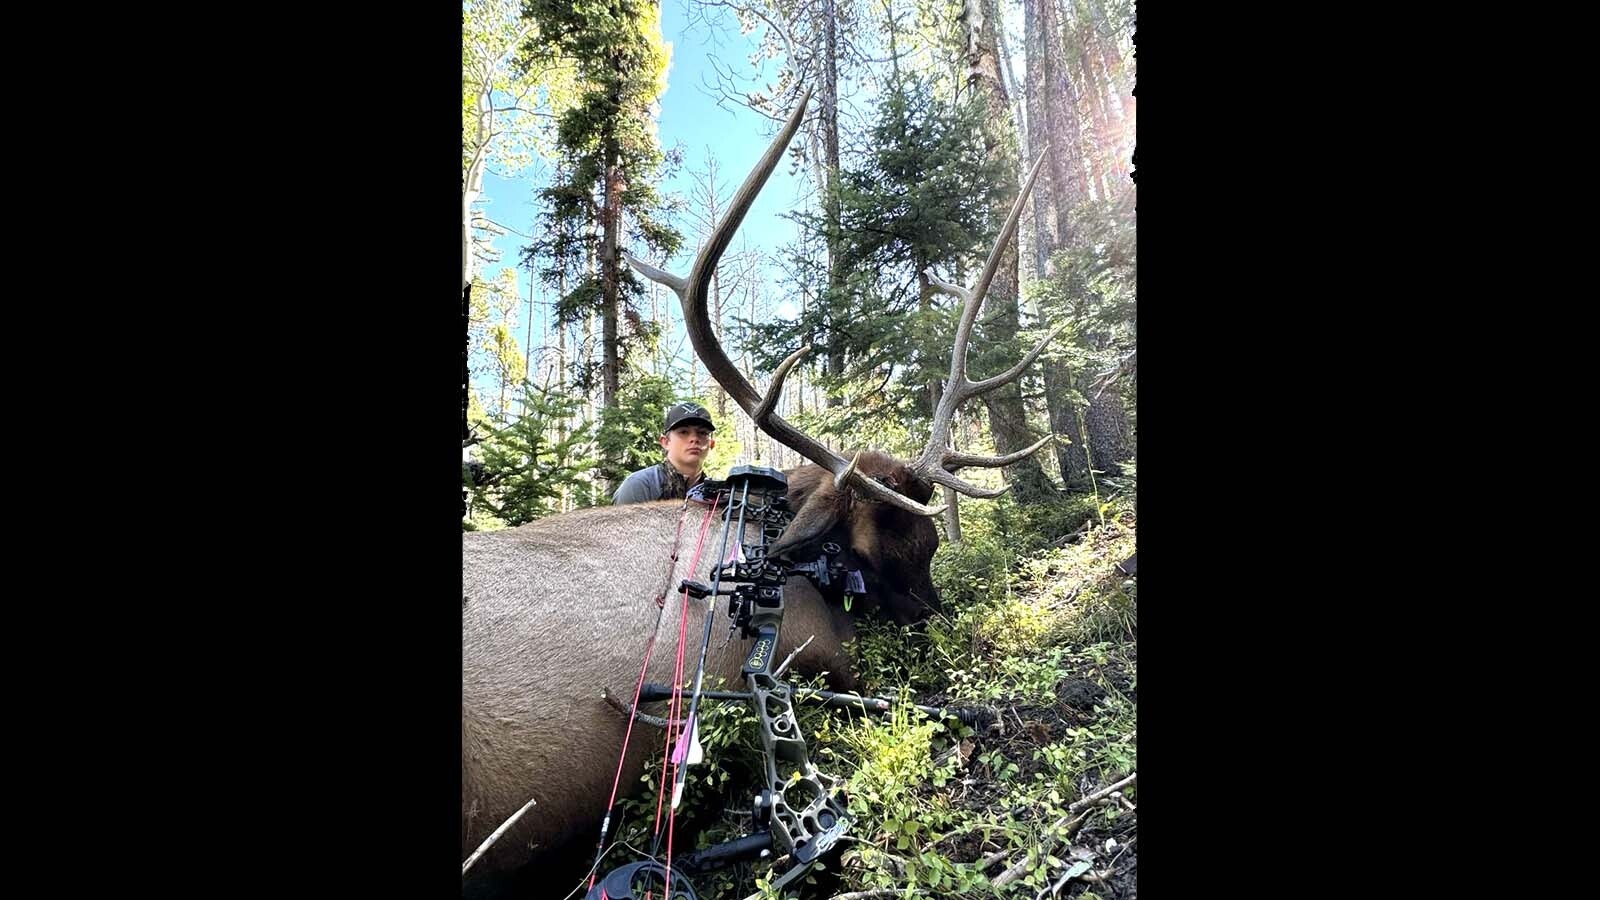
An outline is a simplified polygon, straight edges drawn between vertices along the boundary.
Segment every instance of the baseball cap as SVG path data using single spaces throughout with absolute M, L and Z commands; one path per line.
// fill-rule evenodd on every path
M 665 414 L 662 432 L 666 433 L 687 422 L 699 422 L 714 431 L 715 426 L 710 417 L 709 413 L 704 407 L 692 402 L 684 402 L 669 407 Z

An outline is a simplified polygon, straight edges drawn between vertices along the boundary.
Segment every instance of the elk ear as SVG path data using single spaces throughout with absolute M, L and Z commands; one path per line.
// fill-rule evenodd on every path
M 920 503 L 927 504 L 931 501 L 934 493 L 934 485 L 914 475 L 909 469 L 902 467 L 899 473 L 899 485 L 898 490 Z
M 828 479 L 820 481 L 803 494 L 803 502 L 780 539 L 768 549 L 769 558 L 785 559 L 791 562 L 802 562 L 820 553 L 821 544 L 830 531 L 844 519 L 844 496 L 836 490 Z

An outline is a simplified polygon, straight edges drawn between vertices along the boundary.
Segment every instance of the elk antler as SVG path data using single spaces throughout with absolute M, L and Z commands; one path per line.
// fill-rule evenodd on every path
M 854 462 L 841 457 L 776 414 L 774 408 L 787 375 L 812 348 L 806 345 L 782 361 L 764 395 L 758 392 L 725 354 L 712 328 L 706 302 L 708 288 L 718 260 L 798 128 L 812 92 L 808 89 L 779 133 L 730 201 L 727 214 L 716 226 L 696 256 L 687 278 L 676 276 L 622 253 L 629 263 L 643 275 L 672 289 L 680 298 L 690 342 L 711 376 L 765 433 L 831 473 L 839 485 L 847 481 L 871 498 L 920 515 L 938 516 L 947 506 L 926 506 L 857 471 Z M 983 465 L 994 466 L 1012 463 L 1039 449 L 1044 440 L 1021 452 L 997 458 L 947 452 L 949 420 L 960 400 L 976 396 L 1015 378 L 1042 350 L 1043 342 L 1016 367 L 975 385 L 965 380 L 965 348 L 971 325 L 1004 246 L 1015 230 L 1018 215 L 1040 167 L 1036 165 L 1013 209 L 976 290 L 971 295 L 958 332 L 950 389 L 940 406 L 929 447 L 918 460 L 922 476 L 978 497 L 996 496 L 1000 491 L 986 491 L 956 478 L 942 466 Z M 923 474 L 928 459 L 934 460 L 935 473 Z M 962 296 L 961 289 L 939 285 Z
M 971 382 L 966 375 L 966 355 L 972 328 L 989 286 L 998 269 L 1004 249 L 1014 234 L 1024 205 L 1048 152 L 1046 146 L 1030 172 L 990 253 L 977 283 L 970 291 L 934 278 L 931 267 L 925 271 L 933 288 L 962 300 L 964 305 L 954 342 L 950 375 L 932 424 L 932 432 L 925 450 L 911 465 L 912 472 L 923 479 L 940 484 L 974 497 L 991 498 L 1001 495 L 1009 486 L 993 489 L 980 488 L 957 477 L 952 472 L 963 467 L 997 467 L 1013 464 L 1037 451 L 1051 439 L 1050 435 L 1024 449 L 1002 456 L 988 456 L 958 453 L 950 449 L 949 434 L 954 413 L 965 401 L 993 390 L 1017 378 L 1039 355 L 1048 343 L 1065 328 L 1065 323 L 1054 329 L 1014 366 L 1004 372 L 978 382 Z

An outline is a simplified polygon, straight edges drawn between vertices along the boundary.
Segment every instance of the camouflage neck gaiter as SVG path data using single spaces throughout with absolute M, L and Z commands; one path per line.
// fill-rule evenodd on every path
M 691 485 L 687 478 L 676 470 L 666 459 L 659 463 L 663 478 L 664 489 L 661 496 L 662 500 L 673 500 L 685 498 Z M 703 471 L 696 479 L 697 483 L 704 475 Z

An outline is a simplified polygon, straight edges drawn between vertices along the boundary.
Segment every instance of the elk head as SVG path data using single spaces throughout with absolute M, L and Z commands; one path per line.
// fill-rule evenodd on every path
M 726 356 L 709 321 L 706 293 L 719 258 L 801 123 L 810 95 L 809 90 L 732 199 L 728 211 L 697 254 L 687 277 L 676 276 L 624 254 L 639 273 L 674 290 L 679 296 L 691 344 L 713 378 L 762 430 L 815 464 L 790 473 L 790 502 L 799 512 L 771 552 L 773 556 L 802 560 L 830 539 L 853 549 L 869 582 L 869 594 L 880 598 L 897 622 L 919 619 L 938 604 L 928 568 L 939 539 L 929 518 L 946 510 L 946 505 L 929 506 L 936 484 L 978 498 L 994 498 L 1007 488 L 984 489 L 955 475 L 963 467 L 998 467 L 1012 464 L 1034 453 L 1050 440 L 1049 436 L 1017 452 L 1001 456 L 958 453 L 950 448 L 950 430 L 955 411 L 964 403 L 1018 378 L 1064 326 L 1056 328 L 1009 370 L 974 383 L 966 376 L 966 354 L 973 324 L 1043 162 L 1043 155 L 1034 165 L 1009 214 L 977 282 L 971 291 L 929 277 L 935 289 L 959 298 L 964 304 L 954 343 L 951 368 L 926 447 L 917 458 L 907 463 L 875 451 L 858 452 L 848 461 L 784 420 L 774 411 L 786 376 L 812 348 L 802 347 L 780 363 L 765 394 L 759 393 Z
M 938 544 L 938 533 L 929 517 L 863 497 L 852 485 L 843 482 L 818 465 L 806 465 L 789 473 L 789 500 L 797 515 L 769 551 L 771 557 L 802 563 L 816 557 L 827 542 L 848 550 L 848 560 L 867 582 L 867 610 L 879 606 L 896 622 L 906 624 L 924 619 L 940 606 L 937 592 L 932 582 L 930 565 Z M 926 505 L 934 490 L 930 484 L 914 476 L 904 462 L 878 451 L 863 451 L 851 463 L 860 475 Z

